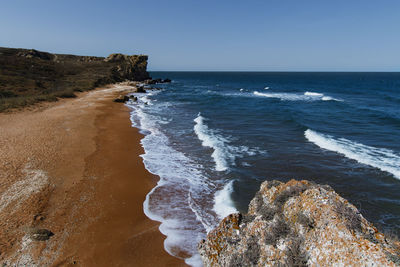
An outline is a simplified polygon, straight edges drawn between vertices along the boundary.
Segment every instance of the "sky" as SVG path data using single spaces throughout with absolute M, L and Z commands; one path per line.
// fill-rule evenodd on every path
M 196 0 L 142 1 L 130 0 L 97 1 L 55 0 L 3 0 L 0 6 L 0 46 L 7 47 L 30 48 L 57 53 L 100 56 L 106 56 L 111 53 L 140 54 L 149 54 L 149 70 L 210 71 L 400 71 L 400 0 L 272 0 L 254 1 Z

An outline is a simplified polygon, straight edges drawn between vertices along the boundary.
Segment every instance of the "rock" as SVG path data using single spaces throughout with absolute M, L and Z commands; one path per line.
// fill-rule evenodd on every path
M 31 239 L 35 241 L 44 241 L 49 239 L 49 238 L 55 234 L 50 231 L 51 230 L 43 229 L 31 229 L 29 234 Z
M 262 184 L 260 190 L 252 200 L 247 214 L 232 214 L 222 220 L 219 226 L 208 234 L 206 240 L 199 242 L 198 249 L 205 266 L 396 266 L 400 261 L 400 242 L 389 240 L 361 215 L 355 207 L 336 193 L 328 186 L 321 186 L 308 181 L 298 181 L 292 180 L 286 183 L 275 181 L 267 181 Z
M 146 93 L 146 89 L 145 91 L 144 86 L 139 86 L 136 88 L 136 92 L 139 93 Z
M 132 95 L 128 97 L 130 98 L 130 99 L 136 102 L 137 100 L 138 102 L 138 98 Z
M 155 84 L 156 82 L 155 81 L 151 79 L 148 79 L 144 81 L 146 83 L 144 84 L 152 85 L 150 84 Z
M 125 60 L 127 60 L 127 56 L 119 53 L 113 53 L 115 54 L 111 54 L 106 58 L 103 60 L 106 62 L 119 62 Z
M 111 75 L 110 79 L 116 82 L 122 82 L 126 80 L 131 81 L 143 81 L 149 78 L 149 75 L 147 71 L 147 64 L 148 56 L 144 55 L 130 55 L 116 54 L 112 54 L 103 60 L 106 62 L 115 64 L 111 71 Z
M 158 78 L 156 79 L 150 79 L 145 81 L 145 83 L 150 85 L 155 84 L 164 83 L 168 83 L 172 81 L 169 79 L 163 79 L 165 80 Z
M 29 49 L 31 50 L 24 50 L 18 53 L 17 56 L 28 58 L 38 58 L 44 60 L 52 60 L 54 57 L 54 55 L 50 54 L 50 53 L 38 51 L 34 49 Z
M 121 97 L 120 95 L 120 97 L 113 100 L 115 102 L 121 103 L 125 103 L 125 102 L 129 101 L 129 97 L 127 96 L 125 96 Z

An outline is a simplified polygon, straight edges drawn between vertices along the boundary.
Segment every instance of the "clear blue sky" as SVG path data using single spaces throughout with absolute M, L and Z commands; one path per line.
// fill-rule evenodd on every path
M 102 56 L 115 52 L 131 54 L 138 53 L 150 55 L 149 70 L 204 70 L 299 71 L 303 70 L 318 71 L 400 71 L 400 0 L 290 0 L 238 1 L 178 0 L 160 1 L 148 0 L 144 1 L 126 0 L 103 1 L 19 0 L 3 0 L 0 7 L 0 46 L 30 48 L 52 52 Z

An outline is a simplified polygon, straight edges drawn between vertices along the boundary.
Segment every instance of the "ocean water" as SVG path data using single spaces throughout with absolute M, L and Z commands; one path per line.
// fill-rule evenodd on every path
M 173 83 L 154 86 L 163 89 L 145 94 L 137 94 L 139 101 L 130 103 L 132 125 L 140 129 L 144 136 L 141 142 L 145 152 L 142 157 L 147 169 L 161 178 L 158 184 L 147 196 L 143 207 L 147 216 L 162 223 L 160 227 L 161 232 L 166 235 L 165 248 L 170 254 L 183 258 L 192 266 L 202 266 L 196 250 L 197 244 L 224 216 L 237 211 L 246 212 L 248 204 L 263 181 L 275 179 L 285 181 L 292 179 L 305 179 L 332 186 L 337 192 L 360 209 L 363 215 L 383 230 L 400 231 L 400 73 L 309 73 L 251 72 L 152 72 L 152 78 L 171 78 Z

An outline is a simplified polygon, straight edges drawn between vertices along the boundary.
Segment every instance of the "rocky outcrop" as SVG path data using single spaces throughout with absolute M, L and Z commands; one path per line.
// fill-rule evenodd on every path
M 55 101 L 60 97 L 73 97 L 75 92 L 90 90 L 94 88 L 108 84 L 126 81 L 144 81 L 150 79 L 147 69 L 148 56 L 144 55 L 134 55 L 112 54 L 106 58 L 102 57 L 55 54 L 39 51 L 32 49 L 24 49 L 0 48 L 0 111 L 42 101 Z
M 381 233 L 358 212 L 357 208 L 341 197 L 331 187 L 318 185 L 308 181 L 298 181 L 292 180 L 287 183 L 275 181 L 267 181 L 262 184 L 261 188 L 249 205 L 249 210 L 247 214 L 231 214 L 222 221 L 219 226 L 208 234 L 207 239 L 200 242 L 198 248 L 205 266 L 395 266 L 400 264 L 400 243 L 386 237 Z
M 112 70 L 112 76 L 115 81 L 120 82 L 126 80 L 145 81 L 143 80 L 149 79 L 149 75 L 147 72 L 147 64 L 148 56 L 144 55 L 132 55 L 132 56 L 120 54 L 112 54 L 103 60 L 105 62 L 118 64 Z

